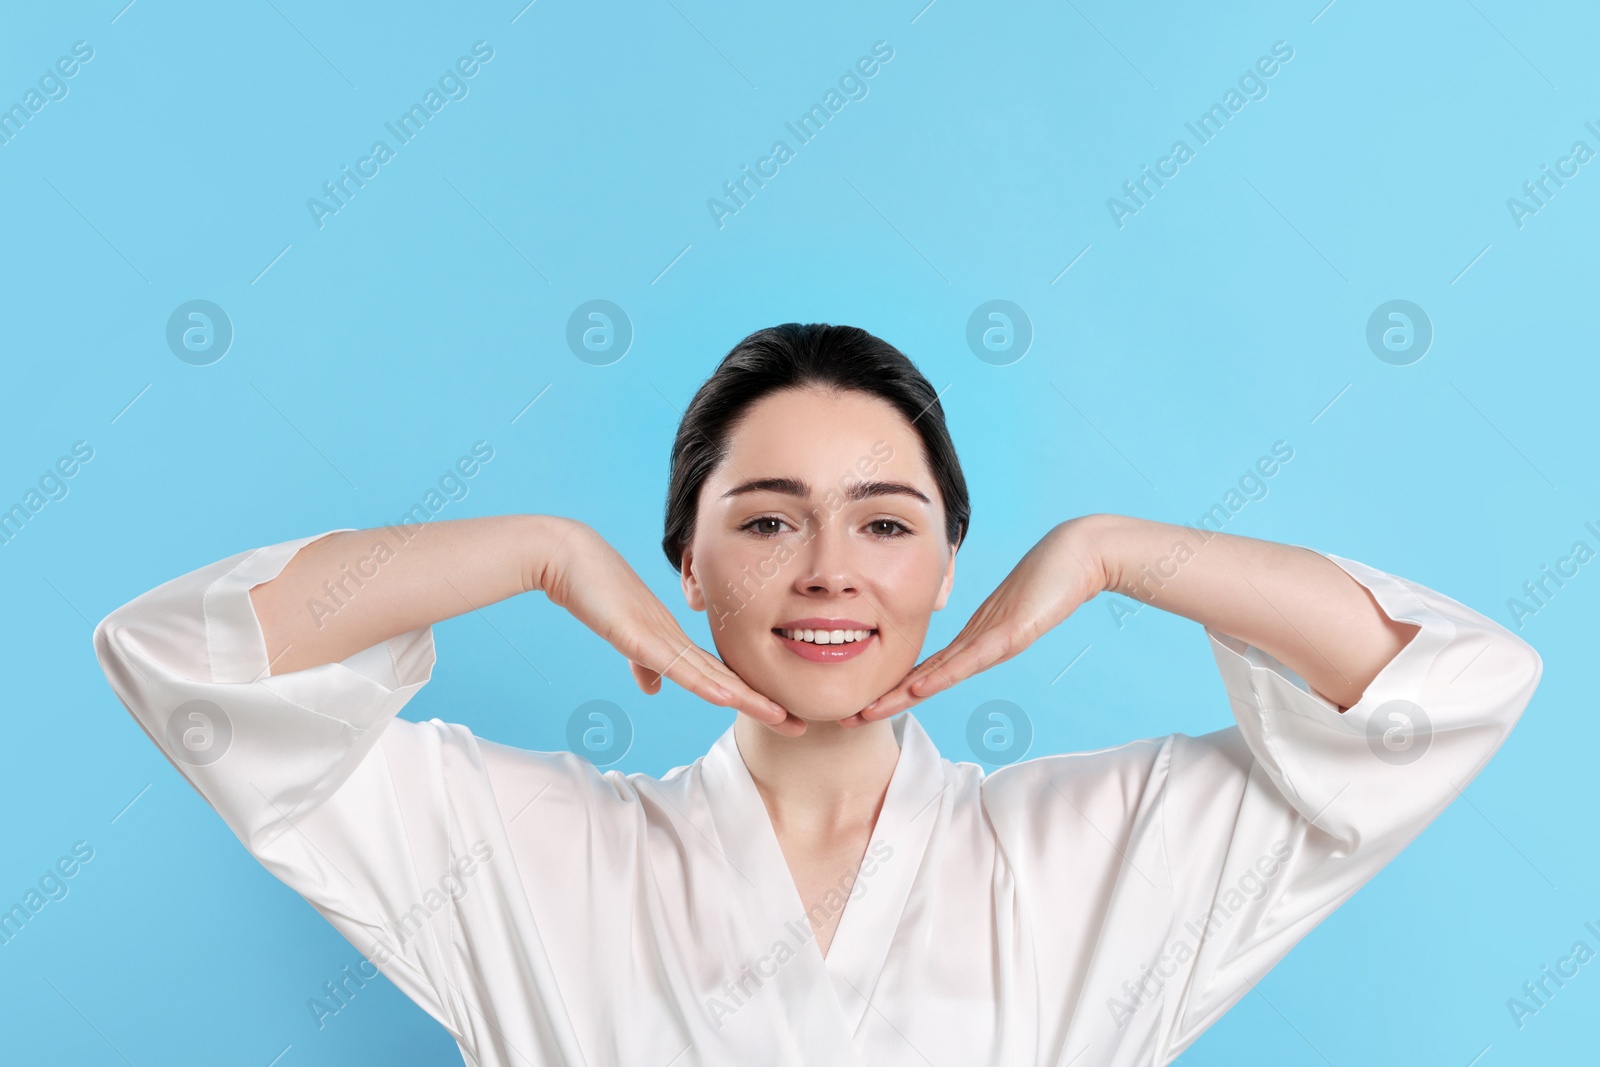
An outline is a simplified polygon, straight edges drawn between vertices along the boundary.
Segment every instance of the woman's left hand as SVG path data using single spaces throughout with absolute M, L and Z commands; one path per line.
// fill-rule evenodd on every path
M 1058 524 L 1030 550 L 979 608 L 950 644 L 911 670 L 896 686 L 854 716 L 841 721 L 843 726 L 857 726 L 889 717 L 988 668 L 1012 658 L 1066 618 L 1082 604 L 1107 588 L 1107 576 L 1092 535 L 1095 516 L 1084 516 Z

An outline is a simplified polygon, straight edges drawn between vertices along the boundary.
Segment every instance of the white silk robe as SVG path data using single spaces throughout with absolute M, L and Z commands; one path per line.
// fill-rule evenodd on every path
M 321 534 L 242 553 L 167 582 L 111 613 L 95 629 L 95 651 L 117 697 L 265 868 L 304 897 L 386 976 L 453 1035 L 467 1065 L 818 1065 L 1163 1065 L 1174 1059 L 1299 941 L 1425 828 L 1493 756 L 1531 697 L 1543 670 L 1537 653 L 1501 626 L 1442 594 L 1343 557 L 1327 556 L 1371 591 L 1388 616 L 1422 628 L 1345 713 L 1259 649 L 1206 629 L 1236 725 L 1196 738 L 1179 733 L 1099 751 L 1038 757 L 991 772 L 942 758 L 912 714 L 895 721 L 902 750 L 861 870 L 826 905 L 844 910 L 826 959 L 819 953 L 775 834 L 729 729 L 703 758 L 660 777 L 598 770 L 578 755 L 508 748 L 438 719 L 414 723 L 396 714 L 430 677 L 436 656 L 431 627 L 404 634 L 339 662 L 269 677 L 263 636 L 247 594 Z

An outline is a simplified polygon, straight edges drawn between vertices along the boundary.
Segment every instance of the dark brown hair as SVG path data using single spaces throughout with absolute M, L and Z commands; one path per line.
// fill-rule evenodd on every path
M 936 391 L 910 360 L 895 347 L 860 328 L 842 325 L 787 323 L 755 331 L 736 344 L 695 394 L 682 419 L 673 445 L 662 546 L 674 570 L 681 573 L 683 547 L 692 539 L 700 489 L 726 453 L 727 436 L 748 408 L 761 398 L 783 389 L 816 386 L 860 392 L 884 399 L 902 413 L 920 437 L 927 462 L 943 499 L 948 542 L 959 547 L 969 527 L 971 510 L 967 487 Z

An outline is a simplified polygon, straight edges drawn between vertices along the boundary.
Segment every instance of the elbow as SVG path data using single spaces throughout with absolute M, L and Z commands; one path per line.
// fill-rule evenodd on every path
M 118 610 L 103 618 L 95 627 L 92 638 L 95 655 L 103 675 L 125 707 L 132 709 L 135 683 L 141 675 L 127 644 L 131 635 Z
M 1543 665 L 1542 657 L 1527 641 L 1497 624 L 1488 635 L 1491 645 L 1483 658 L 1492 660 L 1491 668 L 1495 677 L 1500 680 L 1499 688 L 1509 698 L 1520 698 L 1517 703 L 1525 703 L 1537 687 L 1542 677 Z M 1469 675 L 1478 673 L 1475 667 L 1459 680 L 1465 683 Z
M 1536 688 L 1542 677 L 1542 671 L 1543 667 L 1542 658 L 1533 647 L 1520 639 L 1516 639 L 1521 648 L 1526 665 L 1527 683 L 1530 693 Z
M 92 637 L 94 651 L 99 667 L 113 691 L 131 713 L 140 701 L 149 698 L 151 674 L 160 670 L 160 663 L 152 658 L 153 650 L 159 646 L 158 635 L 139 625 L 140 620 L 124 606 L 106 616 L 95 626 Z
M 1542 658 L 1532 646 L 1519 638 L 1510 637 L 1514 650 L 1509 654 L 1510 664 L 1507 671 L 1519 698 L 1515 701 L 1519 712 L 1528 702 L 1542 679 L 1543 667 Z
M 92 638 L 94 652 L 102 671 L 109 678 L 113 675 L 114 671 L 123 661 L 120 642 L 115 639 L 116 632 L 120 629 L 118 613 L 114 611 L 105 617 L 94 627 Z
M 1526 642 L 1506 631 L 1491 635 L 1491 647 L 1481 653 L 1476 665 L 1469 665 L 1469 669 L 1457 679 L 1457 686 L 1470 685 L 1474 676 L 1486 702 L 1488 715 L 1499 724 L 1501 735 L 1508 734 L 1519 720 L 1538 686 L 1543 674 L 1542 657 Z

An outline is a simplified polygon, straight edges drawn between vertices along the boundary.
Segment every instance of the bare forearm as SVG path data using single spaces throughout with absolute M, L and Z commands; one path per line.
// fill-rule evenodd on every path
M 543 571 L 564 535 L 577 525 L 574 520 L 542 515 L 509 515 L 430 522 L 402 528 L 380 528 L 334 533 L 303 546 L 278 576 L 250 590 L 251 601 L 261 624 L 272 672 L 280 674 L 338 661 L 395 636 L 543 586 Z
M 1257 647 L 1270 654 L 1343 709 L 1356 703 L 1379 671 L 1404 647 L 1419 628 L 1388 619 L 1366 589 L 1336 564 L 1317 553 L 1301 547 L 1117 515 L 1087 516 L 1087 532 L 1105 571 L 1107 589 L 1185 617 Z

